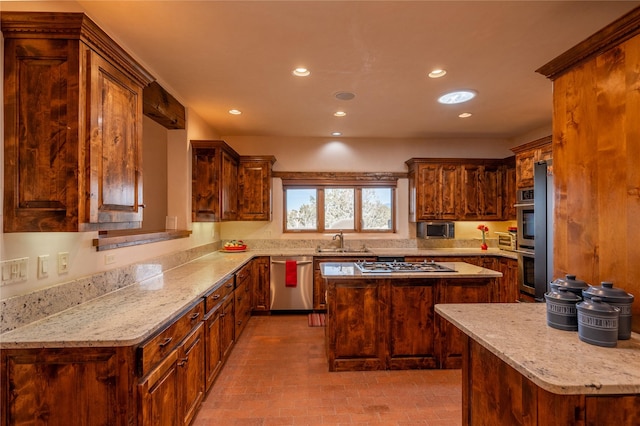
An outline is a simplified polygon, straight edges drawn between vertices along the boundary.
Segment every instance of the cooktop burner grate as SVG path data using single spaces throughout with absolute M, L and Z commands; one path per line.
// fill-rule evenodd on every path
M 355 263 L 357 268 L 363 273 L 370 272 L 368 273 L 399 272 L 455 272 L 455 269 L 433 262 L 372 262 L 363 261 Z

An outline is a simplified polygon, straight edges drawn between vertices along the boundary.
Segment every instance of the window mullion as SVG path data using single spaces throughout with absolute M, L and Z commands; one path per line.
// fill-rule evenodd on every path
M 362 222 L 363 218 L 362 211 L 362 187 L 355 187 L 355 194 L 354 219 L 355 223 L 354 224 L 356 232 L 362 232 Z
M 318 200 L 317 207 L 318 229 L 319 232 L 325 232 L 325 195 L 323 187 L 318 187 L 317 192 Z

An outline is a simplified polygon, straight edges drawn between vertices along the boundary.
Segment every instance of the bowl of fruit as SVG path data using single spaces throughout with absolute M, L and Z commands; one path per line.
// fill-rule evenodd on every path
M 232 240 L 224 243 L 223 247 L 223 251 L 232 252 L 236 252 L 243 251 L 247 250 L 247 245 L 241 240 Z

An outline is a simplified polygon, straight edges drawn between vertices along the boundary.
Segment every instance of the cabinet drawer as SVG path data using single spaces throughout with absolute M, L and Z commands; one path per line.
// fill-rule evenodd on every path
M 210 292 L 205 296 L 205 312 L 209 312 L 215 307 L 229 294 L 233 291 L 234 287 L 234 277 L 232 276 L 226 280 L 223 284 Z
M 251 269 L 252 264 L 250 263 L 240 269 L 236 274 L 236 286 L 239 287 L 243 282 L 245 280 L 251 276 L 252 268 Z
M 146 374 L 175 348 L 181 341 L 204 317 L 204 302 L 199 302 L 158 334 L 138 347 L 137 352 L 137 370 L 140 377 Z

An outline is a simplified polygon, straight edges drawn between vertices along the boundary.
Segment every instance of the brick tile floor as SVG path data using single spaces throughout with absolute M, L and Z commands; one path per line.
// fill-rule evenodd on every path
M 306 315 L 273 315 L 252 317 L 214 384 L 207 395 L 193 423 L 194 426 L 222 425 L 270 426 L 281 425 L 395 425 L 399 426 L 420 425 L 456 426 L 461 424 L 461 370 L 431 370 L 352 372 L 329 372 L 324 349 L 324 327 L 308 327 Z

